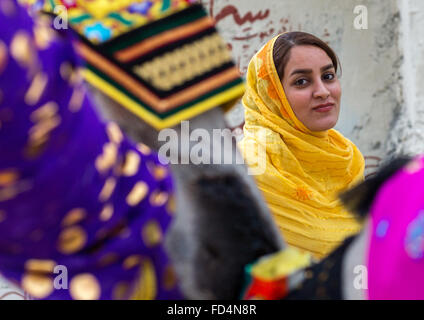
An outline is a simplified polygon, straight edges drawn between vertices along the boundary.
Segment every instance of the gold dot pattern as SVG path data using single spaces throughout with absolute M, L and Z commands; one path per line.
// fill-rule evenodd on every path
M 173 194 L 169 199 L 169 200 L 166 207 L 167 212 L 171 215 L 174 215 L 176 211 L 176 204 L 175 197 Z
M 83 87 L 81 86 L 77 86 L 79 87 L 74 88 L 71 98 L 69 102 L 69 110 L 72 112 L 78 112 L 81 108 L 83 104 L 85 96 L 85 91 Z
M 68 212 L 62 221 L 62 226 L 67 227 L 71 226 L 78 223 L 84 219 L 85 219 L 86 215 L 87 215 L 86 211 L 82 208 L 74 208 Z
M 2 189 L 0 189 L 0 202 L 2 201 L 6 201 L 12 199 L 17 195 L 19 194 L 19 193 L 18 189 L 12 186 L 13 187 L 9 187 Z
M 51 102 L 45 104 L 41 107 L 32 112 L 30 116 L 30 120 L 33 122 L 37 122 L 41 121 L 46 120 L 53 117 L 57 114 L 58 110 L 58 106 L 55 102 Z
M 17 195 L 25 192 L 31 189 L 32 188 L 32 184 L 31 182 L 27 180 L 22 180 L 24 181 L 19 181 L 18 183 L 2 188 L 0 188 L 0 201 L 5 201 L 11 199 Z
M 51 131 L 55 129 L 61 122 L 61 117 L 53 111 L 58 110 L 58 106 L 55 101 L 48 102 L 37 110 L 39 113 L 32 114 L 32 117 L 35 121 L 38 117 L 40 119 L 30 128 L 29 133 L 29 143 L 33 145 L 40 145 L 45 142 L 49 135 Z M 47 115 L 53 115 L 50 117 Z
M 156 165 L 152 162 L 150 160 L 147 164 L 147 167 L 149 171 L 155 179 L 159 181 L 164 179 L 167 176 L 168 172 L 167 168 L 161 165 Z
M 66 61 L 62 63 L 61 64 L 59 70 L 61 76 L 64 81 L 70 81 L 71 76 L 73 71 L 73 68 L 70 62 Z
M 36 298 L 41 299 L 45 298 L 52 293 L 54 288 L 52 279 L 48 275 L 31 274 L 27 274 L 23 276 L 21 283 L 22 289 L 29 293 L 32 296 Z
M 167 176 L 168 172 L 166 168 L 160 165 L 156 165 L 158 166 L 155 166 L 153 175 L 157 180 L 161 180 L 165 178 Z
M 142 229 L 142 238 L 147 247 L 151 247 L 160 244 L 162 240 L 162 233 L 161 229 L 159 225 L 156 221 L 150 221 L 144 225 Z
M 126 154 L 124 163 L 122 167 L 121 172 L 123 175 L 128 177 L 133 176 L 138 172 L 139 167 L 141 159 L 138 153 L 132 150 L 131 150 L 126 153 Z
M 105 267 L 115 263 L 119 260 L 119 255 L 115 253 L 111 252 L 106 254 L 100 258 L 97 264 L 100 267 Z
M 38 157 L 45 149 L 48 136 L 46 136 L 41 139 L 37 141 L 30 141 L 26 147 L 24 149 L 23 153 L 26 158 L 31 159 Z
M 107 179 L 99 195 L 99 201 L 104 202 L 108 200 L 111 196 L 113 192 L 115 189 L 117 181 L 116 178 L 112 177 L 111 177 Z
M 127 298 L 128 296 L 130 287 L 128 283 L 123 281 L 117 284 L 113 290 L 113 299 L 118 300 L 123 300 Z
M 34 56 L 30 37 L 26 31 L 17 31 L 14 36 L 11 42 L 10 47 L 10 51 L 12 56 L 17 62 L 23 66 L 28 67 L 33 63 Z
M 0 187 L 6 187 L 11 185 L 15 183 L 19 178 L 19 173 L 14 169 L 10 169 L 8 170 L 0 171 Z
M 177 282 L 177 278 L 173 267 L 170 265 L 168 265 L 165 269 L 163 276 L 163 283 L 164 287 L 166 290 L 170 290 L 174 288 L 175 287 Z
M 81 74 L 81 69 L 77 67 L 77 68 L 72 69 L 72 71 L 70 75 L 69 81 L 70 85 L 75 86 L 79 85 L 83 83 L 82 72 Z
M 140 181 L 136 183 L 131 191 L 128 195 L 126 199 L 128 205 L 132 206 L 136 206 L 137 205 L 144 199 L 148 192 L 148 186 L 145 182 L 141 181 Z
M 82 228 L 78 226 L 74 226 L 63 230 L 59 237 L 58 242 L 58 249 L 61 253 L 66 254 L 70 254 L 74 253 L 83 248 L 86 242 L 87 238 L 86 232 Z
M 155 298 L 157 294 L 157 284 L 155 270 L 152 262 L 148 259 L 144 259 L 143 264 L 140 269 L 140 279 L 138 285 L 135 290 L 135 292 L 131 299 L 136 300 L 151 300 Z
M 113 215 L 114 211 L 113 206 L 110 204 L 106 204 L 108 205 L 105 205 L 100 213 L 100 220 L 104 222 L 110 220 Z
M 41 72 L 35 75 L 29 88 L 25 95 L 24 100 L 27 105 L 32 106 L 33 106 L 38 103 L 46 87 L 48 82 L 48 78 L 46 74 Z
M 138 255 L 131 255 L 124 260 L 123 264 L 123 268 L 126 270 L 133 268 L 141 264 L 142 260 L 142 256 Z
M 114 143 L 108 142 L 110 143 L 106 143 L 103 147 L 103 153 L 96 158 L 95 165 L 97 169 L 100 173 L 104 173 L 114 165 L 117 159 L 118 149 L 117 151 L 117 147 Z
M 137 145 L 137 149 L 144 155 L 146 155 L 146 156 L 151 154 L 151 149 L 149 147 L 142 143 L 138 143 Z
M 99 283 L 96 277 L 89 273 L 85 273 L 76 276 L 71 280 L 69 290 L 70 288 L 70 294 L 73 299 L 78 300 L 96 300 L 100 298 L 101 294 L 101 288 Z
M 109 138 L 111 142 L 118 144 L 122 143 L 123 135 L 119 127 L 116 123 L 112 122 L 109 122 L 107 125 L 106 130 Z
M 158 207 L 164 205 L 167 201 L 169 196 L 168 193 L 156 190 L 150 195 L 150 205 Z
M 31 259 L 26 261 L 25 265 L 25 269 L 29 272 L 36 273 L 53 273 L 54 269 L 54 268 L 57 264 L 54 260 L 50 260 Z
M 49 18 L 45 16 L 41 16 L 36 19 L 33 31 L 34 31 L 34 37 L 35 43 L 38 49 L 44 50 L 47 49 L 55 38 L 56 33 L 50 28 L 50 22 L 51 24 L 50 18 Z
M 51 131 L 58 127 L 61 121 L 61 119 L 59 115 L 44 121 L 38 123 L 29 130 L 29 136 L 30 134 L 29 140 L 34 143 L 38 141 L 43 141 L 48 138 L 49 135 Z

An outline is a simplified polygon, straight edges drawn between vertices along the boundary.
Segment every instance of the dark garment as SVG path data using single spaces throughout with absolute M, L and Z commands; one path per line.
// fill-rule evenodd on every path
M 306 268 L 304 271 L 305 280 L 296 288 L 288 293 L 285 299 L 290 300 L 339 300 L 343 299 L 342 290 L 342 266 L 346 251 L 356 236 L 352 236 L 344 240 L 343 244 L 340 246 L 327 257 L 318 263 Z

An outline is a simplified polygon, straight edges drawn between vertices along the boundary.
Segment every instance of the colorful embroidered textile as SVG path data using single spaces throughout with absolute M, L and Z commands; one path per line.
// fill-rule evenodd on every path
M 38 0 L 18 0 L 22 3 L 30 7 L 31 11 L 38 11 L 53 12 L 57 14 L 61 13 L 61 6 L 66 8 L 68 21 L 79 34 L 94 43 L 103 43 L 142 26 L 188 8 L 196 0 L 153 0 L 147 1 L 125 0 Z
M 247 285 L 242 297 L 243 299 L 270 300 L 282 299 L 295 287 L 301 283 L 303 279 L 303 269 L 311 264 L 311 258 L 310 254 L 301 252 L 297 249 L 292 247 L 288 247 L 279 253 L 263 257 L 253 264 L 246 267 Z
M 424 157 L 420 156 L 413 161 L 387 181 L 379 191 L 371 209 L 371 230 L 368 254 L 368 299 L 397 299 L 420 299 L 424 299 L 424 278 L 423 274 L 424 266 L 424 190 L 422 186 L 424 179 Z
M 339 300 L 343 299 L 342 288 L 343 283 L 342 274 L 343 264 L 346 252 L 356 237 L 354 236 L 345 239 L 343 243 L 333 251 L 328 256 L 316 263 L 312 263 L 308 265 L 309 260 L 307 256 L 294 252 L 289 254 L 284 251 L 263 258 L 256 264 L 247 268 L 248 277 L 250 285 L 245 290 L 242 296 L 246 299 L 258 299 L 273 300 L 277 299 L 296 300 Z M 267 272 L 264 275 L 257 271 L 253 272 L 251 270 L 260 265 L 261 263 Z
M 164 235 L 171 221 L 172 205 L 172 181 L 167 168 L 161 165 L 156 155 L 142 145 L 135 147 L 113 123 L 104 124 L 100 122 L 73 67 L 78 64 L 69 39 L 57 36 L 48 25 L 34 25 L 27 13 L 11 0 L 1 0 L 0 13 L 0 273 L 17 284 L 37 299 L 116 299 L 129 298 L 136 288 L 142 289 L 136 297 L 164 299 L 181 298 L 173 271 L 163 246 Z
M 86 80 L 157 129 L 173 126 L 183 120 L 191 118 L 219 105 L 232 105 L 244 93 L 244 86 L 238 70 L 234 65 L 229 50 L 215 29 L 213 20 L 208 16 L 201 5 L 188 0 L 159 0 L 145 1 L 125 0 L 91 1 L 87 0 L 71 1 L 49 0 L 39 1 L 21 0 L 35 9 L 42 9 L 50 13 L 56 8 L 56 15 L 61 13 L 56 5 L 66 5 L 69 24 L 81 36 L 76 49 L 88 64 L 84 73 Z
M 297 119 L 287 100 L 273 61 L 273 48 L 276 37 L 268 42 L 252 59 L 249 65 L 247 75 L 247 90 L 243 98 L 245 114 L 244 138 L 239 145 L 247 164 L 256 170 L 264 172 L 256 176 L 256 181 L 264 196 L 286 241 L 291 245 L 306 250 L 319 258 L 325 256 L 341 243 L 347 236 L 356 233 L 360 230 L 360 226 L 353 216 L 344 209 L 337 197 L 338 193 L 350 187 L 363 179 L 364 163 L 363 157 L 355 145 L 334 129 L 323 132 L 311 132 Z

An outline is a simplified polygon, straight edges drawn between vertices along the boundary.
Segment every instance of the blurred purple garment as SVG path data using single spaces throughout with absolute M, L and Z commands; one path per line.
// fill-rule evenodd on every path
M 37 299 L 128 299 L 137 287 L 137 297 L 164 299 L 181 299 L 173 270 L 163 246 L 164 237 L 172 218 L 172 180 L 167 167 L 161 165 L 156 155 L 143 145 L 136 146 L 126 138 L 114 123 L 104 124 L 100 122 L 75 71 L 77 61 L 70 41 L 49 28 L 43 21 L 33 22 L 24 10 L 11 0 L 1 0 L 0 13 L 0 273 L 23 288 Z

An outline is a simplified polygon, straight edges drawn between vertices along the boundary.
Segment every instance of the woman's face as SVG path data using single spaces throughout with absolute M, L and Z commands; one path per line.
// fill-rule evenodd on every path
M 318 47 L 310 45 L 300 45 L 292 48 L 290 52 L 290 57 L 284 70 L 284 74 L 282 84 L 289 102 L 297 118 L 310 130 L 315 132 L 320 131 L 324 131 L 333 128 L 336 124 L 338 119 L 340 108 L 341 87 L 338 79 L 336 75 L 334 66 L 330 58 L 325 51 Z

